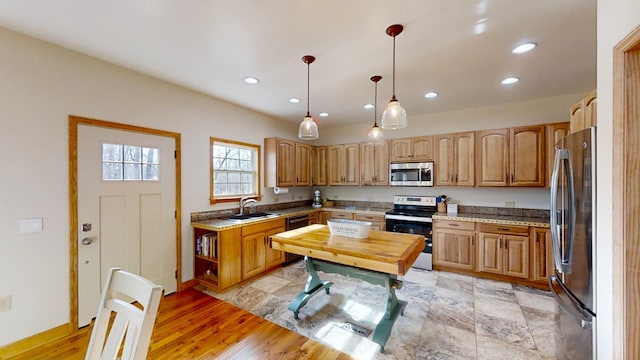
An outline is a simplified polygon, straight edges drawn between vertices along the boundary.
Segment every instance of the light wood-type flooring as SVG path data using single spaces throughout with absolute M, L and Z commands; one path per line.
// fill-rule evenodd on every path
M 193 289 L 164 297 L 161 302 L 148 355 L 148 359 L 241 359 L 245 360 L 262 359 L 351 359 L 350 356 L 263 319 L 241 309 Z M 8 359 L 71 359 L 83 359 L 90 335 L 90 326 L 75 334 L 51 343 L 46 344 Z M 8 358 L 0 355 L 0 359 Z

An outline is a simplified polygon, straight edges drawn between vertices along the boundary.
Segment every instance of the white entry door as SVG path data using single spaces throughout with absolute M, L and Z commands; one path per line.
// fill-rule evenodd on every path
M 78 327 L 88 325 L 95 316 L 107 270 L 115 266 L 140 275 L 164 287 L 166 294 L 176 292 L 176 205 L 175 142 L 174 138 L 87 125 L 78 125 L 77 181 L 78 187 Z

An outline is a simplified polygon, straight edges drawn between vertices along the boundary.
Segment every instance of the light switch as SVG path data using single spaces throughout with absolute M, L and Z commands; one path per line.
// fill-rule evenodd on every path
M 43 230 L 43 218 L 26 218 L 20 220 L 20 234 L 29 233 L 42 232 Z

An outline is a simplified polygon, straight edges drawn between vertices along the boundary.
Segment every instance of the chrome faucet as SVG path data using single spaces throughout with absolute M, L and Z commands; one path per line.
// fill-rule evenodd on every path
M 240 204 L 239 215 L 244 215 L 244 209 L 247 204 L 252 203 L 257 203 L 257 200 L 248 197 L 244 197 L 240 199 Z

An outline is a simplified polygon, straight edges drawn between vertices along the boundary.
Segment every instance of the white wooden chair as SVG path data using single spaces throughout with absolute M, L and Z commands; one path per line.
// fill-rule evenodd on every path
M 108 273 L 85 358 L 85 360 L 112 360 L 118 358 L 125 360 L 141 360 L 146 358 L 162 293 L 163 288 L 140 276 L 117 268 L 111 268 Z M 109 326 L 113 312 L 115 317 L 111 326 Z M 136 301 L 135 306 L 131 301 Z

